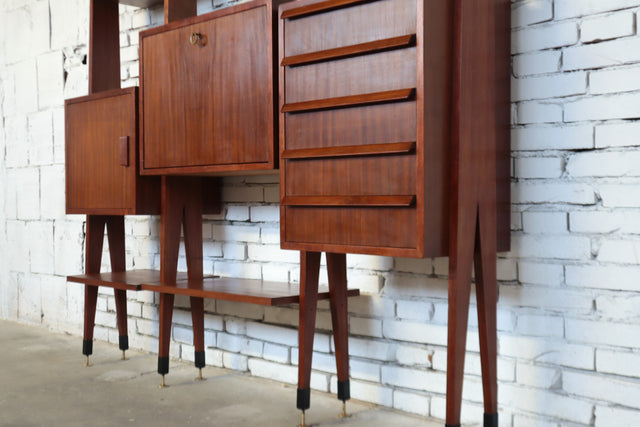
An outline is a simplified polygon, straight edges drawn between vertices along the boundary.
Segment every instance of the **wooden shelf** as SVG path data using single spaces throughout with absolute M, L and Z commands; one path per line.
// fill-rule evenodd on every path
M 284 150 L 281 155 L 282 159 L 298 160 L 327 158 L 344 157 L 369 156 L 379 155 L 402 154 L 407 154 L 415 151 L 415 142 L 400 142 L 398 143 L 370 144 L 333 147 L 327 147 L 300 149 Z
M 408 89 L 403 89 L 379 92 L 338 97 L 284 104 L 282 108 L 282 113 L 291 113 L 349 107 L 370 104 L 392 102 L 407 101 L 415 96 L 415 87 Z
M 175 285 L 161 283 L 159 270 L 132 270 L 130 271 L 68 276 L 66 280 L 93 286 L 101 286 L 126 290 L 143 290 L 180 295 L 249 303 L 272 306 L 299 303 L 299 285 L 280 282 L 271 282 L 259 280 L 211 276 L 199 281 L 189 280 L 186 273 L 179 271 Z M 327 288 L 320 287 L 317 299 L 329 299 L 329 293 Z M 348 289 L 347 296 L 358 296 L 360 293 L 358 289 Z
M 284 58 L 281 62 L 281 66 L 289 66 L 304 65 L 322 61 L 333 60 L 348 57 L 379 52 L 388 50 L 408 47 L 414 45 L 416 40 L 415 34 L 407 35 L 358 44 L 292 56 Z
M 412 207 L 415 203 L 416 195 L 403 195 L 401 196 L 285 196 L 281 204 L 287 206 L 304 206 L 327 207 L 347 206 L 352 207 Z
M 327 0 L 327 1 L 300 7 L 290 9 L 283 12 L 281 16 L 282 19 L 288 19 L 297 18 L 321 12 L 324 12 L 340 8 L 370 2 L 374 0 Z
M 160 272 L 157 270 L 150 270 L 145 269 L 141 270 L 133 270 L 121 272 L 110 272 L 69 276 L 67 278 L 68 281 L 94 286 L 101 286 L 110 287 L 116 289 L 132 290 L 136 291 L 141 290 L 142 283 L 153 283 L 160 282 Z M 183 280 L 187 278 L 187 273 L 178 273 L 178 280 Z
M 151 7 L 157 5 L 161 5 L 165 2 L 162 0 L 119 0 L 117 1 L 121 4 L 134 6 L 142 8 L 146 8 Z

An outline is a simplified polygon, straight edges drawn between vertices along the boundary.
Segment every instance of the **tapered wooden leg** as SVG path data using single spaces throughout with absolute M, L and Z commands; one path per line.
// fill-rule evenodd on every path
M 329 283 L 332 324 L 334 341 L 336 353 L 336 361 L 338 381 L 338 398 L 344 402 L 350 399 L 349 364 L 348 339 L 348 318 L 347 295 L 346 254 L 326 253 Z M 346 407 L 343 406 L 343 411 L 342 416 L 346 416 Z
M 103 242 L 106 217 L 98 215 L 87 215 L 86 219 L 85 258 L 85 273 L 90 274 L 99 273 L 102 256 Z M 83 338 L 83 353 L 86 357 L 86 366 L 89 366 L 89 356 L 92 354 L 96 307 L 97 303 L 98 287 L 94 286 L 85 285 L 84 329 Z
M 108 216 L 106 219 L 106 224 L 112 272 L 118 272 L 126 271 L 125 235 L 124 224 L 124 216 Z M 125 352 L 129 347 L 127 325 L 127 317 L 126 290 L 114 290 L 115 297 L 117 321 L 119 333 L 119 348 L 122 352 L 122 359 L 125 360 Z
M 169 355 L 171 331 L 172 318 L 174 302 L 174 295 L 161 293 L 160 296 L 159 331 L 159 344 L 158 367 L 158 372 L 162 377 L 162 386 L 164 386 L 164 377 L 169 371 Z
M 497 330 L 496 313 L 497 309 L 496 246 L 496 221 L 495 212 L 490 205 L 486 210 L 480 210 L 476 236 L 475 253 L 476 290 L 478 306 L 478 317 L 482 374 L 484 403 L 485 414 L 484 419 L 484 427 L 498 427 L 497 388 Z
M 452 236 L 450 248 L 448 298 L 449 307 L 448 318 L 447 378 L 446 427 L 460 426 L 460 419 L 464 365 L 468 319 L 472 267 L 475 230 L 475 223 L 477 216 L 477 210 L 475 209 L 471 212 L 460 213 L 458 226 L 453 231 L 458 237 Z
M 299 357 L 298 378 L 297 401 L 297 408 L 303 411 L 303 420 L 304 418 L 304 411 L 310 407 L 310 388 L 311 368 L 316 317 L 317 302 L 318 296 L 318 286 L 320 262 L 321 253 L 301 251 L 300 256 L 300 294 L 299 317 Z
M 181 194 L 181 187 L 177 185 L 176 178 L 164 176 L 162 177 L 161 196 L 162 209 L 161 222 L 161 281 L 166 284 L 175 283 L 177 271 L 178 257 L 180 241 L 180 233 L 184 210 L 184 206 Z
M 204 298 L 192 297 L 190 298 L 191 306 L 192 321 L 195 353 L 195 367 L 199 369 L 199 374 L 198 379 L 202 381 L 202 369 L 205 365 L 204 327 Z

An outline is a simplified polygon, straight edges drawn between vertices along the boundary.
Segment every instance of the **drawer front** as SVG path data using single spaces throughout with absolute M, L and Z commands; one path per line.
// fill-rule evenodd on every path
M 345 207 L 285 207 L 283 247 L 299 248 L 298 244 L 315 244 L 350 247 L 349 252 L 361 252 L 365 253 L 374 252 L 373 248 L 384 248 L 410 250 L 416 247 L 417 243 L 416 225 L 417 221 L 415 208 L 407 208 L 395 207 L 391 208 Z
M 284 33 L 285 55 L 289 56 L 347 46 L 416 33 L 416 0 L 380 0 L 315 14 L 286 20 L 286 32 Z
M 65 107 L 66 135 L 66 204 L 68 213 L 86 213 L 104 211 L 130 211 L 135 209 L 136 157 L 137 136 L 136 131 L 136 104 L 134 91 L 119 91 L 117 95 L 105 97 L 85 97 L 80 100 L 68 100 Z
M 143 123 L 144 169 L 268 162 L 273 145 L 272 66 L 267 6 L 261 6 L 147 36 L 142 39 Z M 201 39 L 191 44 L 192 34 L 202 34 Z

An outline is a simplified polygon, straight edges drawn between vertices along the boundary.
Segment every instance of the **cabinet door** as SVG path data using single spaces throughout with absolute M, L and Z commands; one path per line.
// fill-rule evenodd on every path
M 136 131 L 136 93 L 133 89 L 111 91 L 105 94 L 67 100 L 65 107 L 66 129 L 66 195 L 67 213 L 77 213 L 130 214 L 135 210 L 135 187 L 136 183 L 135 152 L 137 136 Z
M 265 4 L 234 13 L 204 15 L 180 25 L 141 35 L 143 94 L 143 169 L 148 173 L 179 173 L 210 172 L 250 168 L 251 164 L 263 169 L 265 164 L 273 161 L 274 134 L 273 127 L 273 79 L 270 14 Z

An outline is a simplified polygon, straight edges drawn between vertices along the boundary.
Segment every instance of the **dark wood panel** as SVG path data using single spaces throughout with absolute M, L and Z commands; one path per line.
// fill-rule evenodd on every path
M 195 297 L 250 303 L 269 306 L 290 304 L 299 302 L 299 285 L 280 282 L 270 282 L 261 280 L 219 277 L 200 280 L 178 280 L 175 285 L 156 282 L 142 284 L 141 289 L 177 295 L 185 295 Z M 329 299 L 328 289 L 321 288 L 318 295 L 318 299 Z M 348 296 L 359 296 L 359 289 L 348 289 Z
M 122 4 L 134 6 L 142 8 L 146 8 L 154 6 L 163 4 L 163 0 L 118 0 L 119 3 Z
M 308 16 L 285 20 L 283 32 L 285 55 L 290 56 L 353 45 L 416 33 L 416 0 L 381 0 L 372 2 L 354 2 L 348 7 L 335 10 L 324 9 L 324 12 Z M 311 2 L 305 1 L 299 1 L 294 4 L 304 7 Z M 289 14 L 295 8 L 290 8 L 282 13 Z M 321 3 L 316 3 L 312 7 L 316 7 Z
M 143 270 L 135 270 L 116 272 L 109 272 L 67 276 L 67 280 L 73 282 L 80 283 L 92 286 L 102 286 L 119 289 L 134 290 L 140 290 L 143 283 L 160 283 L 160 272 L 157 270 L 141 269 Z M 187 278 L 187 273 L 178 273 L 178 280 L 184 280 Z
M 312 4 L 289 9 L 281 14 L 281 19 L 288 19 L 305 16 L 311 14 L 333 10 L 339 8 L 360 4 L 365 2 L 374 1 L 372 0 L 326 0 L 328 1 L 319 2 Z
M 292 113 L 294 112 L 311 111 L 336 108 L 340 108 L 371 104 L 389 102 L 396 102 L 408 100 L 414 96 L 415 89 L 401 89 L 382 92 L 345 96 L 333 98 L 327 98 L 301 102 L 286 104 L 282 107 L 282 112 Z
M 164 20 L 165 24 L 187 18 L 197 15 L 197 0 L 164 0 Z
M 284 165 L 287 182 L 285 196 L 371 196 L 416 194 L 416 159 L 414 155 L 405 154 L 403 155 L 358 157 L 308 160 L 286 161 Z
M 91 0 L 90 7 L 89 58 L 88 62 L 89 68 L 89 93 L 93 93 L 120 88 L 120 56 L 119 33 L 119 14 L 118 3 L 111 0 Z
M 399 142 L 397 143 L 390 143 L 329 147 L 301 149 L 286 150 L 282 152 L 280 157 L 283 159 L 310 159 L 359 156 L 368 156 L 398 154 L 406 154 L 415 151 L 415 142 Z
M 245 164 L 241 169 L 251 169 L 250 163 L 264 169 L 264 162 L 273 166 L 274 117 L 273 100 L 273 66 L 269 7 L 262 1 L 244 5 L 238 10 L 230 8 L 225 15 L 217 12 L 166 26 L 165 31 L 154 29 L 141 33 L 143 109 L 144 171 L 163 174 L 162 168 L 191 168 L 184 173 L 199 173 L 198 166 L 217 166 L 218 171 L 235 170 L 234 165 Z M 193 46 L 189 40 L 194 32 L 203 35 Z
M 282 226 L 285 234 L 282 248 L 297 249 L 296 243 L 304 243 L 348 246 L 348 253 L 357 253 L 368 252 L 367 247 L 382 249 L 377 253 L 384 254 L 386 249 L 400 248 L 409 249 L 416 249 L 417 242 L 416 235 L 416 208 L 350 207 L 326 207 L 320 208 L 316 206 L 302 207 L 284 206 L 284 222 Z
M 286 150 L 380 144 L 402 141 L 416 141 L 416 102 L 412 101 L 377 105 L 371 105 L 333 110 L 316 111 L 307 113 L 287 114 L 285 120 Z
M 416 87 L 416 48 L 408 48 L 326 62 L 322 62 L 309 65 L 288 68 L 286 81 L 285 94 L 287 104 L 313 100 L 389 91 Z
M 281 65 L 286 66 L 304 65 L 323 61 L 332 60 L 359 55 L 376 53 L 387 50 L 408 47 L 415 44 L 415 34 L 408 35 L 379 40 L 349 46 L 341 47 L 320 51 L 292 56 L 283 58 Z

